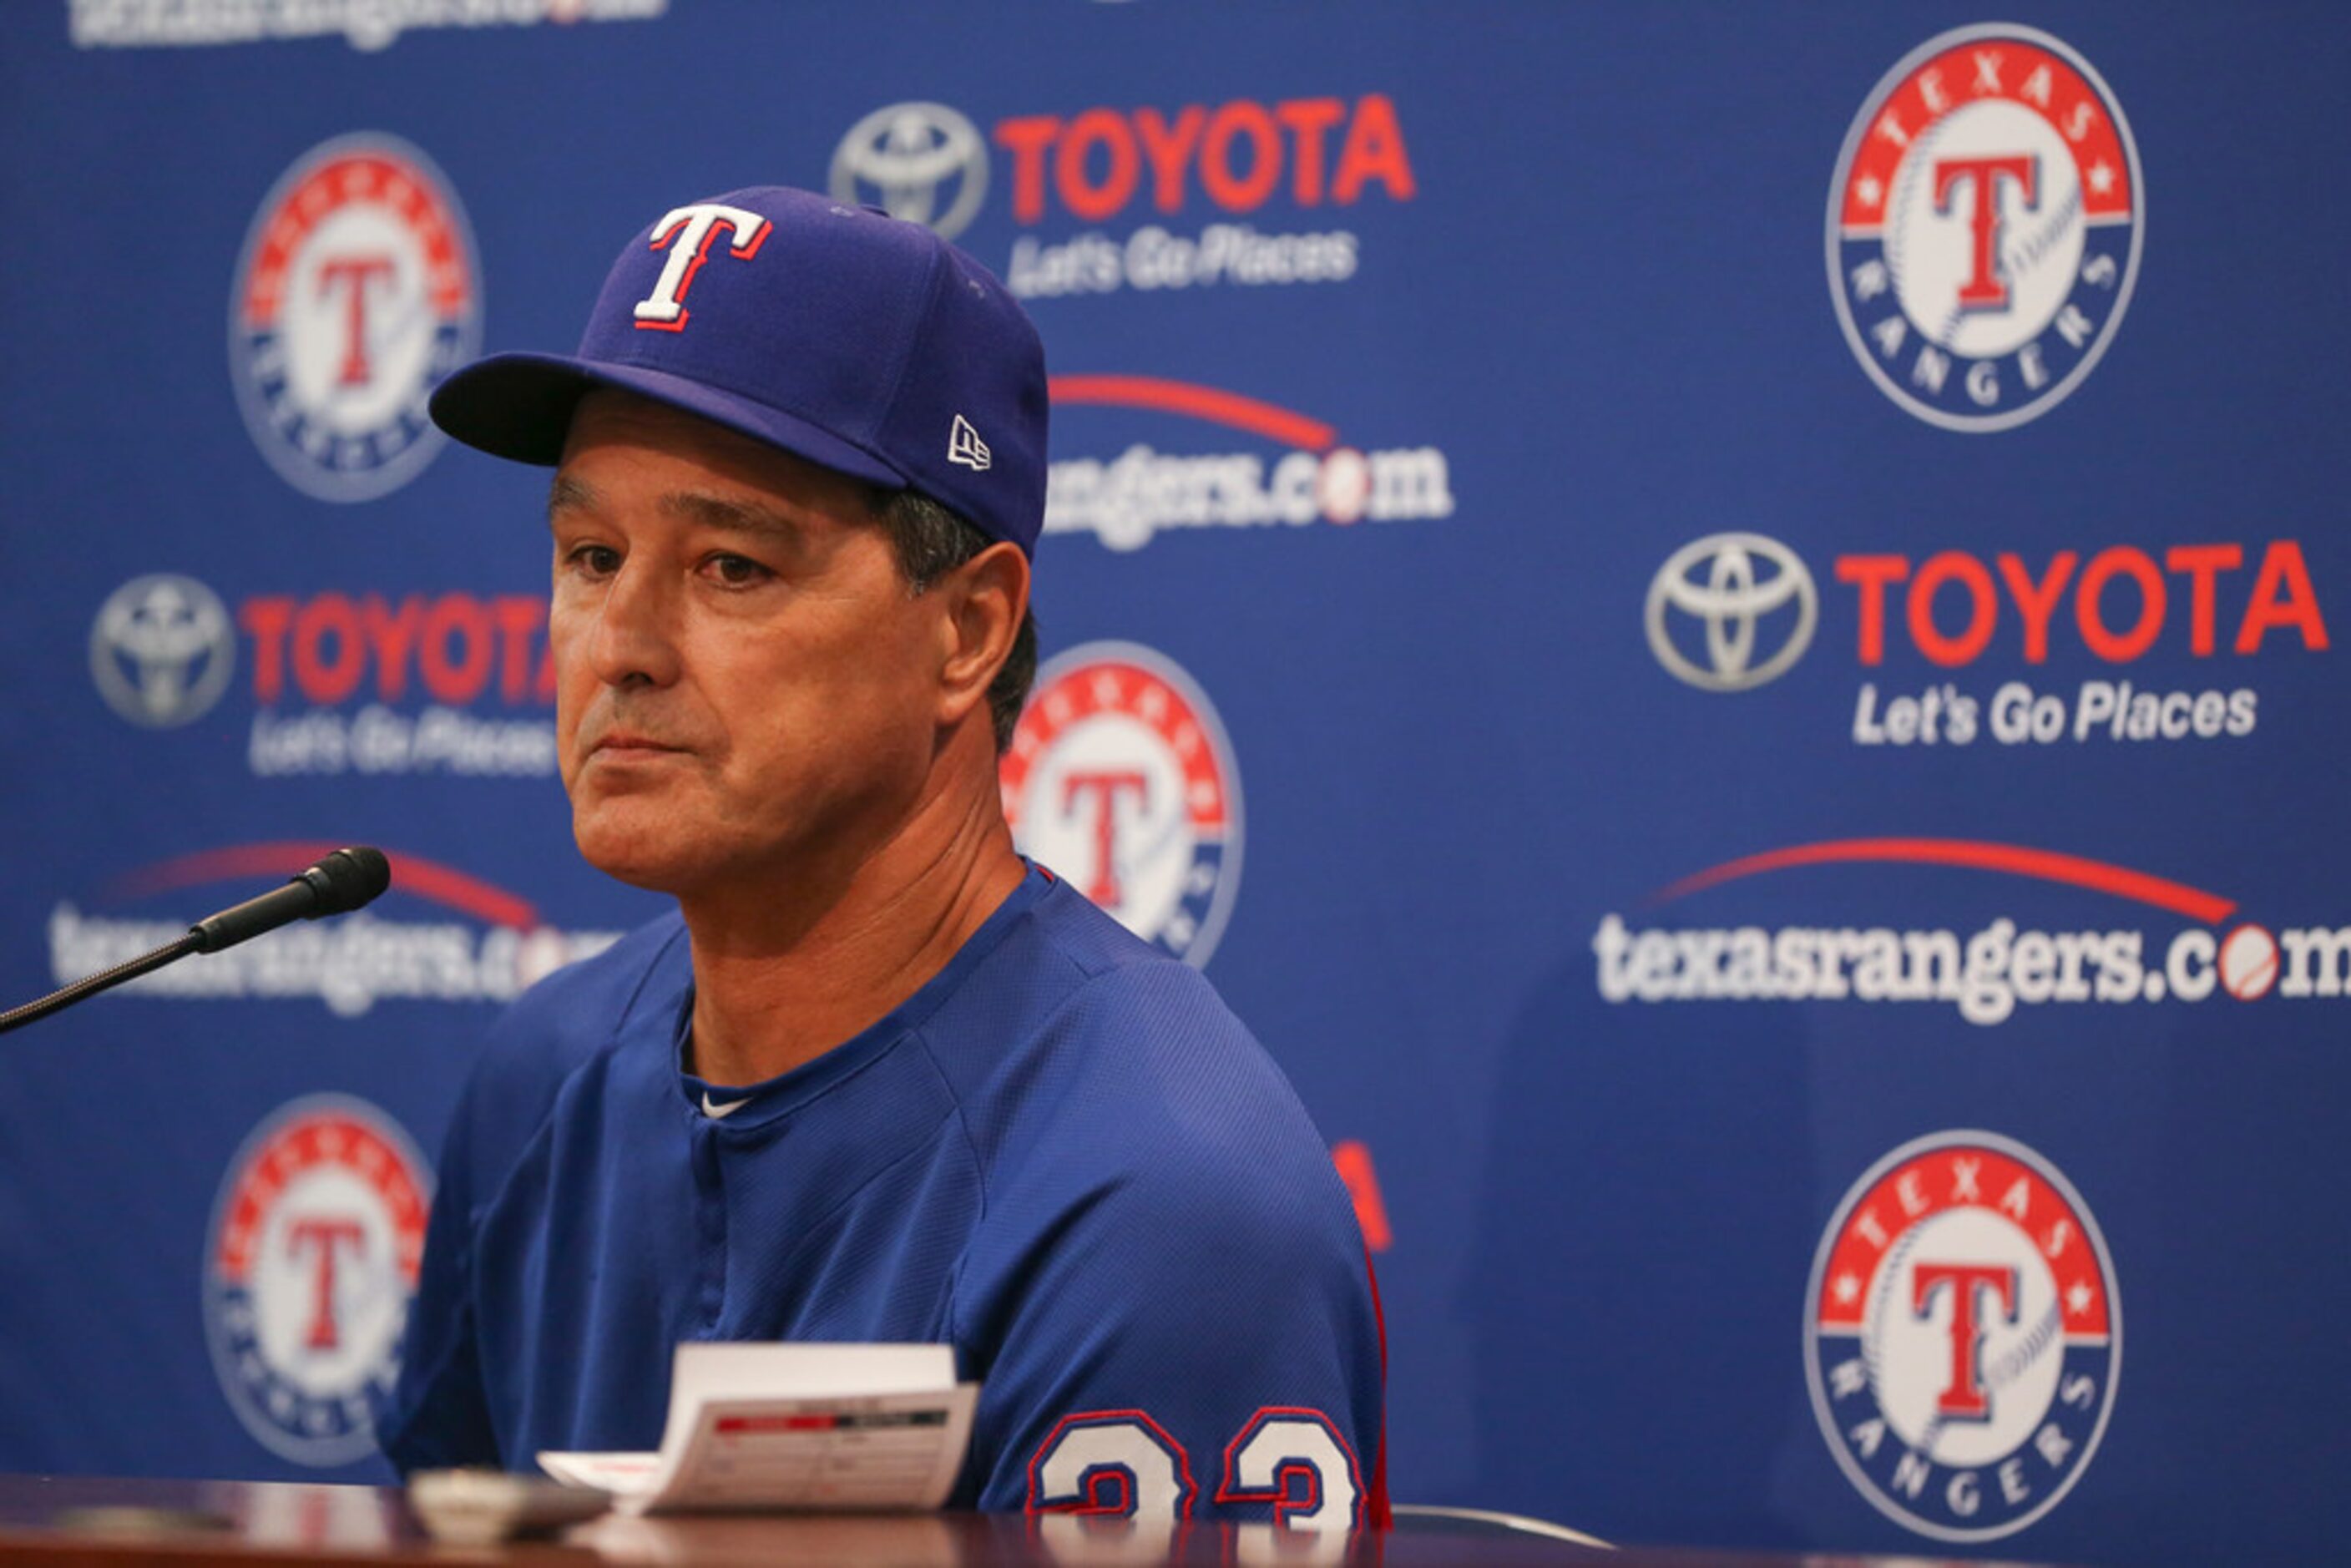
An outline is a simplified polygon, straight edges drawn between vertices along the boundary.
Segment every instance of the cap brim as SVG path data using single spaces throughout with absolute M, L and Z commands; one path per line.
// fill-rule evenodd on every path
M 871 453 L 813 423 L 720 389 L 659 371 L 543 354 L 513 352 L 489 356 L 447 377 L 432 394 L 428 409 L 435 424 L 459 442 L 496 456 L 550 467 L 559 463 L 574 412 L 584 395 L 602 386 L 623 390 L 698 416 L 824 466 L 873 483 L 905 487 L 908 478 Z

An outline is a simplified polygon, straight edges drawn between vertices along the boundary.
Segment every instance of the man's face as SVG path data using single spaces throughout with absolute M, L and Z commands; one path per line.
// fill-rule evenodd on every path
M 824 856 L 860 856 L 885 838 L 918 800 L 934 749 L 942 633 L 930 600 L 911 596 L 859 482 L 659 404 L 611 391 L 590 393 L 575 415 L 549 501 L 555 558 L 549 634 L 557 671 L 559 756 L 581 853 L 595 866 L 630 883 L 684 895 L 813 868 Z

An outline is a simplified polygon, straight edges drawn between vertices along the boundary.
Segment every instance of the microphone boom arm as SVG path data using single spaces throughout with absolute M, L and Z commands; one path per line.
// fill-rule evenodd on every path
M 6 1033 L 95 994 L 140 977 L 199 949 L 197 936 L 192 932 L 172 943 L 68 985 L 37 1000 L 0 1012 L 0 1033 Z
M 37 1000 L 0 1013 L 0 1034 L 5 1034 L 97 993 L 138 977 L 188 955 L 218 951 L 299 918 L 318 918 L 359 908 L 381 894 L 390 883 L 389 862 L 381 851 L 366 845 L 335 851 L 278 888 L 199 921 L 174 942 L 75 982 Z

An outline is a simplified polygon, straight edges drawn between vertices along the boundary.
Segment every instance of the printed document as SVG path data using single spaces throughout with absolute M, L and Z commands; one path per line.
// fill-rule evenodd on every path
M 978 1385 L 956 1383 L 952 1348 L 945 1345 L 688 1343 L 676 1347 L 667 1424 L 658 1453 L 539 1452 L 538 1464 L 560 1482 L 610 1491 L 621 1511 L 636 1514 L 695 1511 L 910 1511 L 936 1509 L 946 1498 L 965 1460 Z

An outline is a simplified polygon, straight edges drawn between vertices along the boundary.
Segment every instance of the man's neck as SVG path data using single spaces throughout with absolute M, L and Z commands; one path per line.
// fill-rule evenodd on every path
M 692 1065 L 697 1075 L 716 1084 L 741 1086 L 763 1082 L 812 1060 L 877 1022 L 938 973 L 1019 883 L 1026 873 L 990 790 L 983 800 L 928 801 L 889 839 L 851 865 L 825 868 L 747 900 L 743 894 L 680 897 L 691 940 L 695 991 L 692 1026 Z

